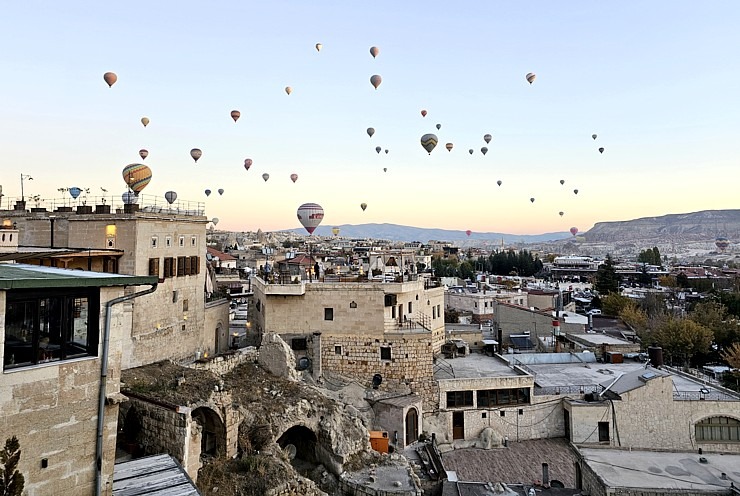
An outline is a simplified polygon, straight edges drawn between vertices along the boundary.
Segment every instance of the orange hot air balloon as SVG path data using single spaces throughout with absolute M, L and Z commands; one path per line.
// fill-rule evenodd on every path
M 381 76 L 376 74 L 376 75 L 371 76 L 370 81 L 374 88 L 377 89 L 382 82 L 382 78 Z
M 149 152 L 145 149 L 141 149 L 140 151 L 139 149 L 139 154 L 142 159 L 143 160 L 147 158 Z
M 202 153 L 201 149 L 195 148 L 190 151 L 191 158 L 192 157 L 193 158 L 196 163 L 200 157 L 201 159 Z
M 236 110 L 232 110 L 230 114 L 232 118 L 234 121 L 235 123 L 240 117 L 240 111 Z
M 449 153 L 453 148 L 453 143 L 446 143 L 446 145 L 445 146 Z
M 294 173 L 290 175 L 291 182 L 292 181 L 294 183 L 297 181 L 298 177 L 298 175 Z
M 427 110 L 421 110 L 421 113 L 422 117 L 426 117 L 427 114 Z
M 147 117 L 142 117 L 141 120 L 141 122 L 145 128 L 149 123 L 150 121 L 151 120 Z
M 134 164 L 136 163 L 127 165 L 123 170 L 122 175 L 124 180 L 131 190 L 137 195 L 148 185 L 152 177 L 152 173 L 150 168 L 143 164 Z
M 369 51 L 373 58 L 376 58 L 379 53 L 379 48 L 375 46 L 372 46 Z
M 111 72 L 107 72 L 103 75 L 104 81 L 109 85 L 107 86 L 112 87 L 114 83 L 115 84 L 117 80 L 117 76 L 115 73 Z

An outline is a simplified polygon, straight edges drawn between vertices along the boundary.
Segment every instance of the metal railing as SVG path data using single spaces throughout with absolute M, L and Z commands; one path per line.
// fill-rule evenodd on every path
M 120 195 L 92 196 L 80 196 L 76 199 L 66 197 L 46 199 L 33 195 L 26 195 L 24 199 L 25 203 L 25 210 L 54 212 L 55 211 L 77 211 L 78 207 L 92 207 L 93 212 L 100 212 L 99 206 L 109 206 L 112 213 L 124 213 L 126 203 Z M 136 203 L 139 211 L 145 212 L 205 216 L 205 203 L 196 201 L 176 200 L 170 204 L 163 196 L 140 194 L 136 198 Z M 20 197 L 1 197 L 0 209 L 14 210 L 21 199 Z
M 717 391 L 711 390 L 707 393 L 703 393 L 700 391 L 673 391 L 673 399 L 681 401 L 740 401 L 737 397 Z
M 588 385 L 579 385 L 557 386 L 549 386 L 543 387 L 535 386 L 534 391 L 534 395 L 581 395 L 589 393 L 599 393 L 602 389 L 600 385 L 595 385 L 592 384 Z

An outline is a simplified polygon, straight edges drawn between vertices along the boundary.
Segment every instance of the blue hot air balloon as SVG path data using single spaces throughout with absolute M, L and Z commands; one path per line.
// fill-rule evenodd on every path
M 83 191 L 78 187 L 71 187 L 70 189 L 69 187 L 69 192 L 73 199 L 77 199 L 81 193 Z

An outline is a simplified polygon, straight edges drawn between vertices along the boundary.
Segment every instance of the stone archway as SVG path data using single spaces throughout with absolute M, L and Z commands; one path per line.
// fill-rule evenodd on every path
M 193 420 L 197 422 L 202 428 L 201 435 L 201 455 L 220 456 L 225 455 L 226 451 L 226 434 L 224 424 L 218 414 L 210 408 L 202 406 L 193 410 L 191 414 Z
M 317 451 L 317 438 L 315 433 L 310 429 L 302 425 L 294 425 L 288 429 L 278 438 L 277 443 L 282 449 L 286 451 L 291 458 L 291 463 L 300 473 L 307 473 L 319 463 Z
M 417 409 L 412 407 L 407 411 L 405 421 L 405 435 L 406 433 L 405 445 L 407 446 L 417 441 L 418 439 L 418 423 L 419 421 Z
M 117 434 L 116 447 L 134 458 L 142 455 L 139 444 L 139 440 L 142 430 L 142 426 L 140 414 L 134 405 L 128 405 L 119 408 Z

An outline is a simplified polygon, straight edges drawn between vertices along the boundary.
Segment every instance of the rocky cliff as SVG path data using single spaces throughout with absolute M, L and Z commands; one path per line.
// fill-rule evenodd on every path
M 734 241 L 740 239 L 740 210 L 708 210 L 699 212 L 679 214 L 672 214 L 655 217 L 648 217 L 625 221 L 600 222 L 595 224 L 593 228 L 584 234 L 585 240 L 590 243 L 609 242 L 642 241 L 660 242 L 671 241 L 701 241 L 712 240 L 719 236 L 724 236 Z

